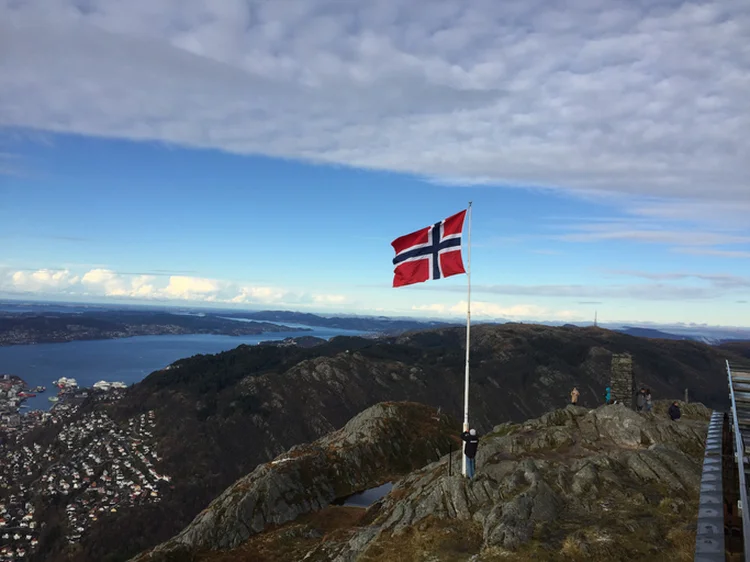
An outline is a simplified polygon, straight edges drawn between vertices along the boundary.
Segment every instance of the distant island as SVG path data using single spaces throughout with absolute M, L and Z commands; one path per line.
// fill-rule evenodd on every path
M 138 336 L 203 334 L 238 336 L 256 335 L 275 332 L 298 332 L 311 331 L 307 328 L 291 327 L 275 323 L 250 321 L 242 322 L 213 315 L 198 315 L 176 314 L 160 311 L 134 311 L 109 310 L 78 313 L 0 313 L 0 346 L 124 338 Z
M 167 310 L 126 310 L 113 308 L 78 312 L 66 312 L 41 310 L 32 312 L 10 311 L 0 312 L 0 346 L 65 342 L 87 340 L 113 339 L 141 336 L 204 334 L 239 336 L 257 335 L 267 333 L 312 331 L 310 327 L 367 332 L 372 336 L 397 335 L 407 331 L 454 326 L 450 323 L 381 317 L 328 317 L 307 313 L 284 311 L 241 312 L 231 311 L 189 312 L 171 312 Z
M 254 312 L 232 312 L 220 315 L 226 318 L 230 318 L 260 321 L 289 323 L 337 329 L 371 332 L 376 332 L 382 335 L 397 335 L 407 331 L 463 326 L 464 322 L 446 322 L 377 316 L 321 316 L 315 314 L 291 311 L 269 311 Z
M 368 337 L 396 336 L 407 332 L 438 328 L 463 327 L 464 321 L 441 321 L 401 317 L 311 314 L 306 312 L 273 310 L 257 311 L 239 311 L 235 309 L 153 308 L 95 305 L 76 306 L 72 304 L 28 303 L 5 302 L 0 300 L 0 305 L 4 307 L 0 314 L 0 346 L 85 340 L 126 338 L 131 336 L 205 334 L 243 336 L 283 332 L 304 332 L 316 328 L 357 332 Z M 650 327 L 612 325 L 599 327 L 612 329 L 632 336 L 656 339 L 691 340 L 713 345 L 719 345 L 731 341 L 750 340 L 750 330 L 743 328 L 679 327 L 666 325 L 664 330 Z M 509 324 L 523 325 L 525 323 L 496 319 L 477 322 L 490 325 Z M 565 324 L 566 329 L 583 329 L 587 325 Z M 296 345 L 309 345 L 313 342 L 296 342 Z M 552 326 L 556 323 L 542 322 L 541 325 Z
M 655 329 L 639 327 L 625 326 L 617 331 L 631 336 L 655 339 L 684 340 L 694 340 L 697 338 L 689 335 L 675 334 Z

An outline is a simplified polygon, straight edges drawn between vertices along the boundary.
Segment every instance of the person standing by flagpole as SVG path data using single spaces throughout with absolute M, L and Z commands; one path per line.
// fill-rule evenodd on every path
M 471 213 L 472 202 L 469 202 L 468 208 L 433 225 L 400 237 L 390 243 L 395 250 L 393 287 L 399 287 L 466 273 L 468 286 L 467 303 L 466 354 L 464 394 L 464 409 L 463 432 L 469 432 L 469 377 L 471 297 L 470 268 L 471 250 L 470 245 Z M 467 268 L 464 268 L 461 251 L 463 227 L 468 213 Z M 467 457 L 463 454 L 462 473 L 467 476 Z

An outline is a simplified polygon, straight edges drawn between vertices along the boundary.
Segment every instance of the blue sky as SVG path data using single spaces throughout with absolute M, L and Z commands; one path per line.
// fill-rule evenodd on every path
M 750 81 L 748 53 L 733 49 L 732 33 L 750 32 L 750 11 L 741 3 L 665 4 L 658 12 L 609 4 L 574 8 L 553 22 L 521 3 L 468 9 L 457 2 L 444 2 L 445 21 L 393 1 L 382 14 L 357 8 L 348 21 L 331 14 L 328 1 L 311 2 L 304 14 L 240 2 L 189 2 L 187 11 L 165 3 L 156 19 L 140 1 L 124 7 L 102 0 L 83 13 L 72 1 L 0 3 L 0 31 L 7 53 L 0 62 L 0 297 L 213 305 L 441 317 L 460 316 L 465 309 L 466 280 L 463 276 L 392 290 L 391 240 L 455 213 L 473 201 L 472 256 L 473 314 L 480 319 L 583 321 L 594 317 L 613 322 L 698 323 L 750 327 L 750 198 L 745 93 Z M 665 56 L 676 32 L 701 59 L 688 63 Z M 535 37 L 519 36 L 509 22 L 527 18 Z M 426 30 L 407 40 L 404 29 Z M 504 44 L 491 45 L 501 29 Z M 510 5 L 524 12 L 512 18 Z M 617 30 L 620 42 L 607 43 Z

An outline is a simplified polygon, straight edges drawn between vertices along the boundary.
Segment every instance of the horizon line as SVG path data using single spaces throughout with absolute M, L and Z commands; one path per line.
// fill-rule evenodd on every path
M 0 303 L 19 304 L 41 304 L 71 306 L 92 306 L 102 308 L 117 306 L 172 309 L 207 309 L 211 310 L 254 313 L 261 312 L 289 312 L 303 314 L 311 314 L 322 317 L 358 317 L 404 319 L 420 322 L 464 323 L 466 319 L 461 315 L 443 317 L 423 316 L 414 316 L 407 313 L 383 313 L 325 312 L 283 308 L 238 308 L 226 307 L 227 303 L 217 303 L 216 307 L 208 303 L 190 303 L 178 304 L 171 301 L 145 302 L 136 300 L 131 302 L 72 301 L 36 299 L 22 299 L 0 296 Z M 738 326 L 714 324 L 695 324 L 660 322 L 646 320 L 636 321 L 597 321 L 581 320 L 577 321 L 516 319 L 497 317 L 481 320 L 477 320 L 476 324 L 488 323 L 503 324 L 519 323 L 560 326 L 573 325 L 580 327 L 611 326 L 653 329 L 653 327 L 688 329 L 722 329 L 750 331 L 750 326 Z

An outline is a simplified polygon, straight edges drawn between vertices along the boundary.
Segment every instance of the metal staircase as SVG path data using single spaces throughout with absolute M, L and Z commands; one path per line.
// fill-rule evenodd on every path
M 726 545 L 725 540 L 724 500 L 723 496 L 724 482 L 722 466 L 725 425 L 725 416 L 720 412 L 714 411 L 709 423 L 701 481 L 699 507 L 696 538 L 695 562 L 725 562 Z
M 733 459 L 736 465 L 738 481 L 738 511 L 741 517 L 741 531 L 743 543 L 744 560 L 750 562 L 750 504 L 748 504 L 748 482 L 750 482 L 750 466 L 747 452 L 750 448 L 750 366 L 744 365 L 732 364 L 727 360 L 726 365 L 730 393 L 731 423 L 734 457 Z

